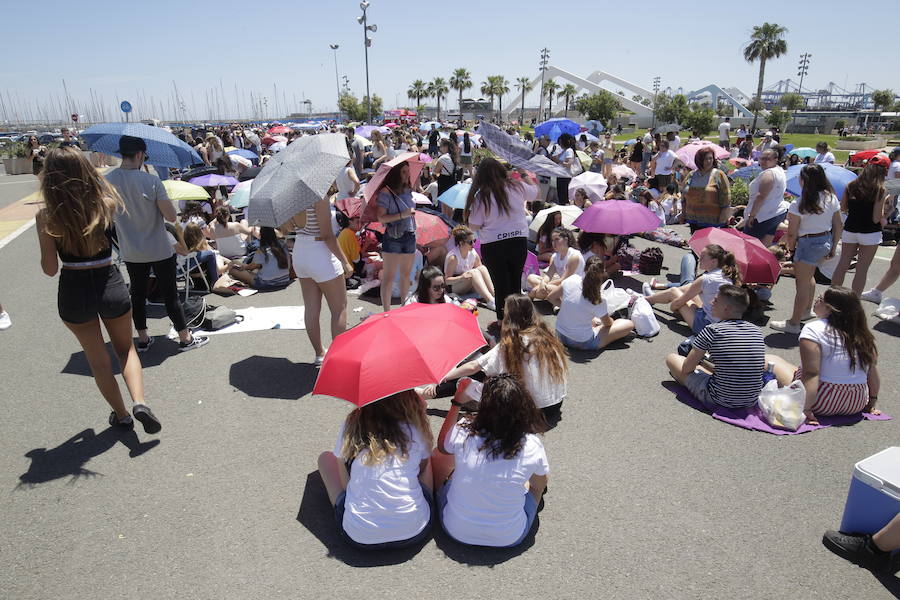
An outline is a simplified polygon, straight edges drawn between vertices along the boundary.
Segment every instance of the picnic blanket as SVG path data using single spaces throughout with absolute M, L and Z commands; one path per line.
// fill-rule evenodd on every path
M 875 415 L 864 413 L 858 415 L 836 416 L 825 416 L 819 417 L 820 425 L 812 425 L 805 423 L 796 431 L 783 430 L 773 427 L 766 422 L 756 405 L 746 409 L 728 409 L 721 406 L 711 413 L 712 417 L 723 422 L 746 429 L 765 432 L 776 435 L 785 435 L 800 434 L 833 426 L 842 426 L 855 424 L 863 420 L 881 421 L 892 419 L 887 414 Z M 706 413 L 711 412 L 705 407 L 684 387 L 680 385 L 674 385 L 677 399 L 681 402 L 691 407 Z

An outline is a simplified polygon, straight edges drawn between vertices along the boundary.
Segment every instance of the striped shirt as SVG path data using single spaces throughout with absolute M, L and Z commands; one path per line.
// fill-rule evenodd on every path
M 751 406 L 757 402 L 762 386 L 762 376 L 765 366 L 765 346 L 761 330 L 751 323 L 741 320 L 724 320 L 707 326 L 694 338 L 693 347 L 709 353 L 711 362 L 715 365 L 715 371 L 709 381 L 707 390 L 710 400 L 719 405 L 730 408 L 741 408 Z
M 306 222 L 304 227 L 297 230 L 296 233 L 299 235 L 303 235 L 315 237 L 318 237 L 322 234 L 314 204 L 312 207 L 306 209 Z

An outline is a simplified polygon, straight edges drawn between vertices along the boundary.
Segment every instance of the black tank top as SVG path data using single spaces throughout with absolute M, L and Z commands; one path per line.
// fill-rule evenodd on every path
M 110 244 L 104 249 L 103 249 L 93 256 L 89 257 L 81 257 L 65 252 L 61 249 L 57 248 L 58 255 L 61 261 L 65 263 L 84 263 L 98 261 L 110 258 L 112 254 L 112 230 L 105 230 L 104 234 Z
M 844 229 L 849 232 L 856 233 L 871 233 L 883 231 L 880 223 L 873 223 L 872 218 L 873 209 L 876 199 L 875 197 L 867 197 L 863 196 L 859 193 L 858 186 L 850 185 L 847 189 L 847 195 L 848 215 L 844 225 Z

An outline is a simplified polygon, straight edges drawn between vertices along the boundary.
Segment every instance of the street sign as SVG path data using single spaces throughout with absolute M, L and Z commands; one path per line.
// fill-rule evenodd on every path
M 127 101 L 122 101 L 120 105 L 121 110 L 125 113 L 130 113 L 132 110 L 132 105 Z

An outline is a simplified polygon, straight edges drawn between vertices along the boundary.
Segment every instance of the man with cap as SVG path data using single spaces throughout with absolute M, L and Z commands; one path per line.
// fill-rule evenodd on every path
M 120 254 L 124 260 L 129 274 L 133 321 L 138 333 L 137 351 L 146 352 L 155 340 L 148 335 L 146 317 L 146 299 L 149 276 L 152 270 L 164 298 L 167 312 L 179 336 L 179 350 L 185 352 L 209 343 L 207 337 L 193 336 L 187 326 L 182 306 L 179 301 L 176 280 L 176 258 L 171 239 L 165 227 L 164 220 L 174 222 L 178 215 L 160 180 L 141 169 L 147 157 L 146 144 L 143 139 L 130 136 L 121 136 L 118 152 L 122 157 L 122 165 L 106 175 L 107 180 L 116 188 L 125 206 L 117 212 L 114 219 Z
M 774 149 L 778 144 L 773 138 L 773 131 L 766 131 L 764 135 L 763 140 L 756 146 L 755 150 L 761 153 L 765 150 Z

